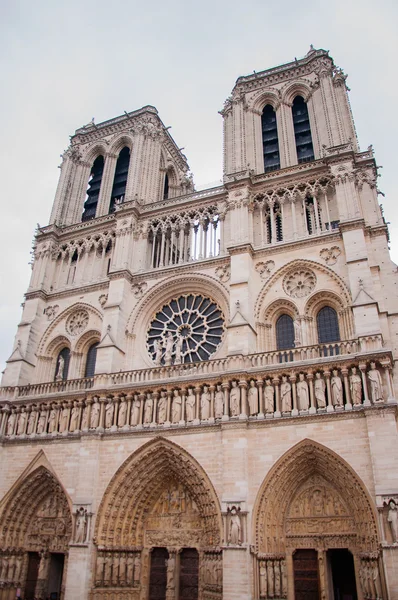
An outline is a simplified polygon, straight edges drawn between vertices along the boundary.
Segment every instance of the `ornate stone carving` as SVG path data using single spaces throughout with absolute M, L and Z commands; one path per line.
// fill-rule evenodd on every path
M 271 273 L 275 266 L 275 262 L 273 260 L 269 260 L 264 262 L 262 261 L 258 262 L 255 266 L 255 270 L 259 273 L 261 278 L 266 280 Z
M 370 367 L 371 367 L 367 374 L 368 379 L 370 383 L 371 397 L 374 403 L 384 402 L 383 395 L 383 386 L 381 376 L 374 362 L 371 362 Z
M 88 311 L 84 310 L 79 310 L 72 314 L 69 318 L 66 323 L 66 330 L 70 335 L 74 336 L 78 335 L 83 332 L 86 328 L 88 324 L 89 320 L 89 315 Z
M 219 267 L 215 270 L 216 277 L 217 276 L 221 282 L 225 282 L 229 281 L 230 277 L 230 269 L 229 265 L 223 265 Z
M 326 408 L 326 385 L 324 379 L 322 379 L 320 372 L 317 372 L 315 376 L 314 389 L 316 402 L 318 408 Z
M 249 412 L 250 416 L 253 416 L 258 414 L 259 410 L 259 395 L 258 390 L 256 386 L 256 382 L 253 380 L 251 380 L 248 392 L 248 396 Z
M 350 382 L 350 389 L 352 401 L 354 406 L 358 406 L 362 404 L 362 383 L 360 375 L 358 375 L 356 367 L 352 367 L 351 371 Z
M 329 248 L 323 248 L 320 252 L 320 256 L 325 262 L 328 266 L 332 266 L 332 265 L 336 264 L 338 258 L 341 254 L 341 249 L 337 246 L 333 246 Z
M 200 405 L 201 407 L 201 419 L 204 420 L 208 420 L 210 416 L 210 395 L 208 386 L 204 385 L 203 387 L 203 391 L 201 395 Z
M 228 510 L 227 520 L 228 534 L 228 545 L 242 545 L 242 527 L 240 515 L 240 508 L 235 508 L 237 507 L 233 506 Z
M 186 405 L 186 418 L 187 422 L 191 422 L 195 420 L 196 399 L 192 388 L 188 388 L 187 393 L 185 407 Z
M 292 408 L 292 387 L 285 374 L 282 376 L 281 393 L 281 409 L 282 413 L 286 413 L 291 412 Z M 273 404 L 273 393 L 272 395 L 272 406 Z M 264 393 L 265 394 L 267 388 L 265 388 Z M 270 386 L 270 380 L 266 380 L 269 381 Z
M 391 533 L 393 543 L 396 544 L 398 543 L 398 507 L 395 501 L 391 499 L 388 504 L 388 508 L 387 521 L 389 525 Z
M 98 301 L 103 309 L 108 299 L 108 294 L 101 294 L 98 299 Z
M 338 372 L 335 368 L 332 373 L 331 384 L 331 388 L 332 402 L 333 406 L 338 407 L 343 407 L 343 386 L 342 381 L 338 374 Z
M 142 298 L 142 297 L 148 286 L 149 285 L 145 282 L 139 282 L 141 283 L 136 283 L 132 285 L 132 289 L 134 297 L 138 299 Z
M 47 317 L 49 321 L 52 321 L 55 317 L 57 314 L 59 310 L 59 305 L 53 305 L 45 308 L 43 312 Z
M 308 384 L 303 373 L 299 373 L 299 380 L 296 385 L 298 402 L 298 406 L 299 410 L 304 411 L 308 411 L 310 403 L 309 392 Z
M 222 392 L 222 388 L 221 384 L 217 384 L 216 389 L 214 402 L 214 406 L 215 418 L 218 419 L 222 418 L 222 417 L 224 413 L 225 403 L 225 398 L 223 390 Z
M 314 290 L 316 283 L 316 276 L 314 272 L 308 269 L 304 270 L 296 271 L 286 275 L 283 281 L 283 288 L 286 294 L 294 298 L 301 298 L 307 296 Z
M 240 397 L 241 393 L 237 383 L 234 379 L 232 382 L 232 386 L 230 392 L 230 406 L 231 416 L 234 417 L 239 416 L 240 412 Z

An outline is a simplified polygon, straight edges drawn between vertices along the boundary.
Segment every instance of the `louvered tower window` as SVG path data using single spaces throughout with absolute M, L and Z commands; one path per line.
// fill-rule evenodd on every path
M 87 354 L 85 370 L 85 375 L 83 376 L 87 378 L 89 377 L 93 377 L 95 372 L 95 368 L 97 352 L 97 348 L 100 342 L 96 342 L 89 347 Z
M 333 308 L 329 306 L 325 306 L 318 312 L 317 319 L 318 339 L 319 343 L 327 343 L 340 341 L 340 335 L 339 330 L 338 317 L 336 312 Z
M 95 160 L 92 167 L 87 191 L 87 198 L 84 205 L 84 209 L 82 217 L 82 221 L 94 219 L 96 215 L 96 210 L 98 202 L 104 167 L 104 159 L 102 155 L 99 155 Z
M 277 126 L 276 113 L 271 105 L 266 105 L 263 110 L 262 115 L 262 137 L 263 145 L 264 167 L 264 172 L 280 169 L 280 161 Z
M 54 380 L 58 381 L 59 380 L 67 380 L 70 358 L 70 352 L 69 348 L 65 347 L 59 353 L 57 358 L 55 372 L 54 376 Z
M 115 201 L 123 202 L 126 190 L 128 174 L 130 159 L 130 151 L 128 147 L 124 147 L 121 151 L 117 160 L 110 203 L 109 213 L 113 213 L 115 209 Z
M 293 102 L 292 112 L 296 146 L 298 163 L 308 162 L 314 160 L 314 154 L 311 133 L 308 111 L 307 104 L 301 96 L 297 96 Z
M 169 195 L 169 180 L 167 172 L 165 175 L 164 186 L 163 200 L 164 199 L 168 199 Z
M 294 341 L 295 337 L 293 320 L 288 314 L 282 314 L 278 319 L 276 323 L 276 329 L 277 349 L 282 350 L 294 348 Z

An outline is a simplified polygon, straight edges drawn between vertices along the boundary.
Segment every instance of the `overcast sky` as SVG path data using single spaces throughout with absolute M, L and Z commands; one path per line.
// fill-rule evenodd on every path
M 222 118 L 218 113 L 238 76 L 272 67 L 305 55 L 311 45 L 329 50 L 335 61 L 349 76 L 350 97 L 361 148 L 373 143 L 378 164 L 384 166 L 378 187 L 387 195 L 381 199 L 390 228 L 392 257 L 398 263 L 398 209 L 396 205 L 396 142 L 398 138 L 396 61 L 398 46 L 397 38 L 398 4 L 397 0 L 286 0 L 279 2 L 264 0 L 229 1 L 223 0 L 203 0 L 195 2 L 176 0 L 143 2 L 114 0 L 35 0 L 3 0 L 0 7 L 1 118 L 1 224 L 0 369 L 11 353 L 24 294 L 30 278 L 29 255 L 36 223 L 47 225 L 59 174 L 60 154 L 69 144 L 69 135 L 92 118 L 99 122 L 148 104 L 154 105 L 179 146 L 184 148 L 197 186 L 218 181 L 222 176 Z

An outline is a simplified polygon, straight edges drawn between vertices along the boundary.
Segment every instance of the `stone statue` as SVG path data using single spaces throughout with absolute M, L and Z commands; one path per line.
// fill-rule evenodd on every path
M 261 561 L 260 564 L 260 596 L 266 598 L 268 597 L 267 574 L 266 564 L 265 561 Z
M 135 559 L 134 560 L 134 576 L 133 581 L 134 579 L 134 584 L 138 585 L 140 581 L 141 577 L 141 559 L 139 555 L 136 555 Z
M 257 415 L 259 411 L 259 405 L 258 390 L 256 386 L 256 382 L 253 380 L 251 380 L 249 389 L 248 394 L 249 414 L 250 416 Z
M 167 412 L 167 401 L 166 394 L 165 390 L 160 392 L 160 397 L 158 401 L 158 423 L 163 425 L 166 420 Z
M 20 583 L 21 574 L 22 568 L 23 559 L 22 555 L 18 554 L 16 557 L 16 562 L 14 576 L 14 581 L 16 584 Z
M 230 400 L 231 416 L 239 416 L 240 412 L 240 390 L 235 380 L 233 380 L 231 389 L 230 394 Z
M 78 402 L 74 401 L 72 410 L 71 415 L 70 427 L 70 431 L 73 432 L 79 429 L 79 411 Z M 51 419 L 51 414 L 50 417 Z
M 56 424 L 57 413 L 56 406 L 54 403 L 51 408 L 49 419 L 48 430 L 49 433 L 52 433 L 56 431 Z
M 215 398 L 214 402 L 215 418 L 222 418 L 222 417 L 224 413 L 224 392 L 222 391 L 222 387 L 219 383 L 216 388 Z
M 362 386 L 361 377 L 357 373 L 356 367 L 352 367 L 351 371 L 350 382 L 350 388 L 353 405 L 357 406 L 362 404 Z
M 7 435 L 9 436 L 13 434 L 16 417 L 15 411 L 14 408 L 11 412 L 11 413 L 8 418 L 7 429 Z
M 69 421 L 69 410 L 66 403 L 65 403 L 62 410 L 61 415 L 59 429 L 59 433 L 63 433 L 68 431 Z
M 86 512 L 84 508 L 80 508 L 76 514 L 76 526 L 75 543 L 85 543 L 86 531 L 87 519 Z
M 65 365 L 65 361 L 62 355 L 60 355 L 58 361 L 58 365 L 56 374 L 55 379 L 56 381 L 63 380 L 64 370 Z
M 167 333 L 165 347 L 165 352 L 164 356 L 165 360 L 165 365 L 171 365 L 173 350 L 174 343 L 172 331 L 168 331 Z
M 173 390 L 172 409 L 172 421 L 173 423 L 177 423 L 181 420 L 182 416 L 182 399 L 177 388 L 176 390 Z
M 113 562 L 111 553 L 107 553 L 104 560 L 104 584 L 108 586 L 111 582 L 111 574 L 112 562 Z
M 19 416 L 17 430 L 17 435 L 21 435 L 21 434 L 25 433 L 26 422 L 27 418 L 27 413 L 26 413 L 24 408 L 22 406 L 21 411 L 21 412 Z
M 6 582 L 7 580 L 7 574 L 8 570 L 9 558 L 7 555 L 3 555 L 2 558 L 1 568 L 0 579 L 1 582 Z
M 380 373 L 379 373 L 374 362 L 371 362 L 370 367 L 372 368 L 368 371 L 367 376 L 369 380 L 370 384 L 372 401 L 375 403 L 383 402 L 383 386 Z
M 277 599 L 278 598 L 280 597 L 281 587 L 281 579 L 280 574 L 279 561 L 275 560 L 274 563 L 274 595 Z
M 298 404 L 299 410 L 308 410 L 310 402 L 309 401 L 309 391 L 308 384 L 305 380 L 304 374 L 300 372 L 299 376 L 299 380 L 297 384 L 297 390 Z
M 108 401 L 105 407 L 105 428 L 109 429 L 111 428 L 113 424 L 114 408 L 113 400 L 110 398 L 108 398 Z
M 100 405 L 97 398 L 96 398 L 92 406 L 91 411 L 90 424 L 90 428 L 93 429 L 97 428 L 99 426 L 100 412 Z
M 332 372 L 333 375 L 331 379 L 331 384 L 332 404 L 335 406 L 343 406 L 343 385 L 341 379 L 338 374 L 338 372 L 335 368 Z
M 82 416 L 81 429 L 83 430 L 87 430 L 88 428 L 88 405 L 86 405 L 83 410 Z
M 149 425 L 152 421 L 153 405 L 153 400 L 150 394 L 148 393 L 145 401 L 144 414 L 144 423 Z
M 294 334 L 295 338 L 294 339 L 294 343 L 295 347 L 298 347 L 302 345 L 302 338 L 301 325 L 299 321 L 295 319 L 293 323 L 294 327 Z
M 167 587 L 168 589 L 176 587 L 175 586 L 175 563 L 176 563 L 174 555 L 172 554 L 167 561 Z
M 230 512 L 230 516 L 228 536 L 228 542 L 233 545 L 240 545 L 242 541 L 241 534 L 241 523 L 240 516 L 237 511 L 233 506 Z
M 120 585 L 124 586 L 126 583 L 126 555 L 123 551 L 120 555 L 119 564 L 119 581 Z
M 389 508 L 387 518 L 388 523 L 389 523 L 393 541 L 394 544 L 398 543 L 398 509 L 397 505 L 393 499 L 391 499 L 388 504 Z
M 155 359 L 155 363 L 156 367 L 161 365 L 163 349 L 163 345 L 161 340 L 157 338 L 154 342 Z
M 174 364 L 181 364 L 182 360 L 182 347 L 184 339 L 182 335 L 178 334 L 175 346 L 175 357 Z
M 287 598 L 288 596 L 287 575 L 286 561 L 285 560 L 281 560 L 281 566 L 280 564 L 281 570 L 281 576 L 282 596 L 283 598 Z
M 292 387 L 286 375 L 282 375 L 282 381 L 280 390 L 281 394 L 281 407 L 282 413 L 291 412 L 292 408 Z
M 267 560 L 267 569 L 268 589 L 268 594 L 270 598 L 274 598 L 274 576 L 273 561 L 271 560 Z
M 316 402 L 318 408 L 326 408 L 326 386 L 325 382 L 321 377 L 321 373 L 317 372 L 315 376 L 315 380 L 314 389 Z
M 135 426 L 139 424 L 140 417 L 140 413 L 141 401 L 138 396 L 139 395 L 135 395 L 131 410 L 131 423 L 134 427 Z
M 196 399 L 192 388 L 188 388 L 188 392 L 186 398 L 186 419 L 188 422 L 192 422 L 195 418 Z
M 125 399 L 122 399 L 119 406 L 118 421 L 118 427 L 122 427 L 126 424 L 127 406 Z
M 29 417 L 27 430 L 27 434 L 30 435 L 34 433 L 34 428 L 36 416 L 36 411 L 32 410 Z
M 201 395 L 201 399 L 200 403 L 201 409 L 201 418 L 202 420 L 206 420 L 210 418 L 210 395 L 208 386 L 204 385 L 203 388 L 203 392 Z
M 38 420 L 37 431 L 38 434 L 41 434 L 45 432 L 46 422 L 47 412 L 42 405 Z
M 132 554 L 128 554 L 127 559 L 127 568 L 126 581 L 127 585 L 129 585 L 133 583 L 134 562 L 134 555 Z

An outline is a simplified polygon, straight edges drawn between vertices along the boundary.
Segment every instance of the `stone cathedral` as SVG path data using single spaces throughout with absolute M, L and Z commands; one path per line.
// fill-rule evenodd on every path
M 220 113 L 224 124 L 224 172 L 222 185 L 196 192 L 186 159 L 151 105 L 97 124 L 92 122 L 76 130 L 64 155 L 49 225 L 36 229 L 31 277 L 18 329 L 0 388 L 0 600 L 282 600 L 393 600 L 398 598 L 398 448 L 397 413 L 398 373 L 394 363 L 398 350 L 397 268 L 389 256 L 387 226 L 378 202 L 377 169 L 372 148 L 359 150 L 344 74 L 325 50 L 311 48 L 303 59 L 238 78 Z

